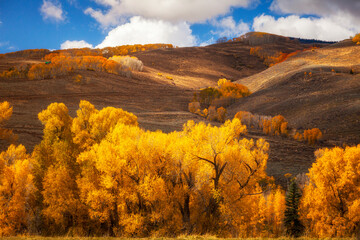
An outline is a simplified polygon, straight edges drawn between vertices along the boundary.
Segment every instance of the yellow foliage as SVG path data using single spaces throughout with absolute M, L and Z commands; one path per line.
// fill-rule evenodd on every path
M 13 111 L 13 107 L 9 105 L 11 104 L 10 103 L 6 101 L 2 102 L 0 102 L 0 139 L 4 139 L 10 142 L 15 142 L 17 139 L 17 135 L 13 134 L 12 130 L 4 128 L 5 125 L 12 115 Z
M 359 183 L 360 179 L 360 145 L 352 147 L 347 147 L 344 149 L 337 147 L 330 149 L 320 149 L 315 154 L 317 158 L 315 162 L 310 170 L 308 175 L 310 179 L 309 184 L 305 187 L 302 201 L 301 210 L 303 221 L 314 236 L 323 237 L 340 237 L 351 236 L 356 232 L 356 227 L 360 220 L 360 203 L 359 205 L 360 193 Z
M 34 220 L 34 213 L 32 210 L 35 206 L 35 196 L 34 196 L 36 189 L 33 183 L 33 176 L 31 172 L 32 168 L 31 160 L 24 146 L 20 145 L 16 147 L 12 145 L 4 152 L 0 153 L 0 232 L 0 236 L 13 235 L 19 234 L 27 231 L 30 223 Z
M 82 75 L 78 74 L 74 77 L 74 81 L 77 83 L 80 83 L 81 82 L 83 78 Z
M 218 83 L 218 87 L 221 89 L 222 85 L 226 83 L 230 82 L 230 80 L 228 80 L 225 78 L 221 79 L 219 79 L 217 85 Z
M 265 191 L 270 179 L 265 172 L 268 156 L 269 144 L 262 139 L 256 141 L 241 137 L 246 134 L 247 128 L 236 118 L 218 127 L 190 121 L 185 124 L 182 131 L 169 133 L 145 131 L 138 127 L 136 115 L 109 106 L 98 111 L 90 102 L 81 101 L 75 118 L 71 117 L 66 106 L 61 103 L 54 103 L 37 115 L 44 126 L 44 137 L 40 144 L 35 147 L 31 161 L 22 146 L 9 148 L 8 152 L 0 153 L 0 195 L 15 186 L 21 190 L 21 197 L 16 206 L 32 206 L 31 210 L 19 207 L 20 210 L 0 211 L 0 234 L 15 234 L 21 232 L 27 232 L 31 221 L 35 221 L 50 234 L 101 235 L 139 237 L 157 235 L 178 235 L 182 233 L 215 233 L 227 235 L 253 236 L 258 230 L 274 237 L 281 230 L 282 195 L 276 192 L 266 195 Z M 9 172 L 10 166 L 15 166 L 18 170 L 17 163 L 25 165 L 18 169 L 25 169 L 21 174 L 21 184 L 7 184 L 15 178 Z M 209 116 L 213 112 L 218 119 L 225 120 L 225 108 L 209 109 Z M 9 206 L 8 197 L 0 198 L 1 210 Z M 198 109 L 202 115 L 207 116 L 207 111 Z M 31 189 L 31 195 L 24 194 Z

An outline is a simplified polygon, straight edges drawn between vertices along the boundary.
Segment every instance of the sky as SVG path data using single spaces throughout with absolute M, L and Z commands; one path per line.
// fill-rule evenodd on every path
M 12 52 L 27 49 L 59 49 L 88 47 L 97 48 L 130 44 L 169 43 L 179 47 L 208 45 L 223 37 L 233 38 L 250 31 L 262 31 L 292 37 L 333 41 L 343 40 L 360 32 L 360 0 L 86 0 L 0 0 L 0 53 Z

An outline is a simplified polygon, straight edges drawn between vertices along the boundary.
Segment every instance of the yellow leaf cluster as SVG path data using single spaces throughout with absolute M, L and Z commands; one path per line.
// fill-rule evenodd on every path
M 301 211 L 303 220 L 313 235 L 320 237 L 327 237 L 332 236 L 337 237 L 352 236 L 360 219 L 360 206 L 359 202 L 360 196 L 360 190 L 359 186 L 360 178 L 360 145 L 352 147 L 346 147 L 345 149 L 337 147 L 330 149 L 321 149 L 316 152 L 317 159 L 310 170 L 308 175 L 310 179 L 309 184 L 305 187 L 302 202 Z

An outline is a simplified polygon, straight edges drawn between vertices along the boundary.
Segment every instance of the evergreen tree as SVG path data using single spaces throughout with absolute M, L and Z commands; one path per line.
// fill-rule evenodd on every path
M 286 230 L 286 234 L 295 237 L 299 237 L 303 231 L 304 230 L 304 226 L 302 224 L 299 219 L 299 215 L 298 210 L 300 202 L 301 194 L 300 190 L 294 178 L 292 180 L 289 186 L 288 192 L 285 199 L 286 203 L 285 218 L 284 222 Z

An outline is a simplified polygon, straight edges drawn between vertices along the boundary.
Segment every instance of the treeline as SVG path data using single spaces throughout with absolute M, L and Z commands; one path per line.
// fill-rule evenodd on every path
M 31 80 L 36 79 L 44 79 L 53 78 L 66 75 L 77 70 L 101 71 L 130 77 L 133 70 L 142 71 L 143 67 L 143 63 L 135 57 L 125 56 L 114 56 L 108 59 L 101 56 L 78 56 L 74 57 L 66 55 L 50 53 L 44 57 L 48 62 L 29 65 L 21 65 L 21 66 L 12 68 L 7 71 L 0 73 L 0 77 L 9 78 L 27 78 Z
M 251 93 L 247 87 L 241 84 L 234 83 L 224 78 L 225 79 L 219 79 L 217 87 L 209 87 L 202 89 L 198 92 L 195 92 L 192 101 L 189 103 L 188 108 L 190 112 L 195 113 L 206 118 L 211 121 L 225 122 L 227 112 L 226 107 L 233 103 L 236 99 L 244 97 L 249 96 Z
M 101 71 L 123 75 L 128 77 L 131 75 L 131 71 L 142 71 L 143 63 L 135 57 L 127 56 L 136 52 L 158 49 L 174 48 L 172 44 L 148 44 L 142 45 L 138 44 L 136 45 L 128 45 L 113 47 L 109 47 L 101 49 L 93 49 L 87 48 L 50 51 L 45 49 L 39 49 L 25 50 L 12 53 L 0 54 L 0 57 L 5 58 L 9 57 L 10 58 L 16 57 L 41 59 L 45 63 L 31 64 L 22 64 L 12 67 L 7 70 L 0 73 L 0 77 L 5 78 L 18 78 L 41 79 L 50 78 L 65 75 L 76 70 L 84 70 Z
M 67 55 L 72 56 L 102 56 L 107 58 L 111 57 L 115 55 L 128 55 L 136 52 L 143 51 L 159 49 L 173 48 L 173 44 L 147 44 L 143 45 L 139 44 L 133 45 L 125 45 L 113 47 L 108 47 L 101 49 L 82 48 L 76 49 L 71 49 L 59 50 L 51 51 L 47 49 L 31 49 L 8 53 L 4 54 L 0 54 L 0 58 L 23 58 L 42 59 L 47 55 L 51 53 Z
M 301 133 L 298 129 L 294 129 L 289 128 L 289 124 L 285 117 L 281 115 L 274 116 L 274 117 L 255 114 L 247 111 L 238 111 L 234 117 L 240 119 L 243 124 L 249 128 L 262 129 L 263 133 L 268 135 L 277 136 L 290 137 L 298 141 L 304 141 L 312 145 L 318 142 L 323 136 L 321 130 L 318 128 L 306 129 Z
M 269 144 L 262 139 L 255 141 L 244 138 L 246 128 L 237 117 L 219 127 L 189 121 L 180 132 L 165 133 L 145 131 L 138 127 L 137 116 L 120 109 L 109 107 L 98 110 L 87 101 L 81 101 L 75 117 L 71 117 L 66 106 L 61 103 L 54 103 L 37 115 L 44 126 L 43 140 L 35 148 L 32 154 L 27 154 L 25 147 L 12 145 L 0 155 L 0 235 L 25 234 L 99 236 L 103 235 L 140 237 L 157 236 L 176 236 L 182 234 L 214 234 L 224 237 L 241 237 L 280 236 L 287 232 L 293 236 L 299 224 L 291 220 L 296 214 L 309 235 L 322 237 L 331 236 L 351 236 L 359 225 L 360 191 L 357 184 L 360 180 L 360 146 L 344 148 L 323 149 L 316 152 L 317 159 L 308 175 L 309 179 L 302 190 L 303 198 L 291 189 L 285 200 L 285 192 L 273 184 L 273 179 L 266 175 Z M 291 203 L 293 193 L 300 202 Z

